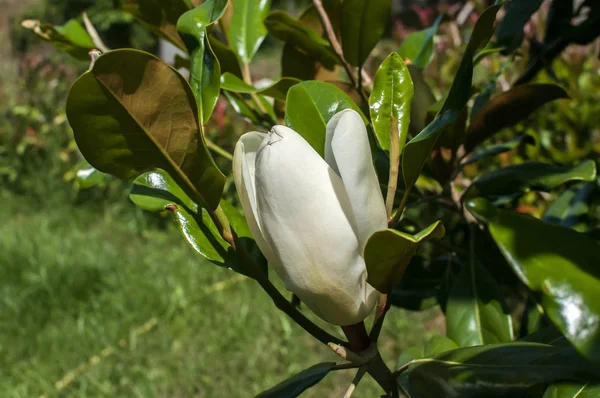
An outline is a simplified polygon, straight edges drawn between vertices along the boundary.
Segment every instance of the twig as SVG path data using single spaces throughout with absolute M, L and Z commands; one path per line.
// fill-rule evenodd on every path
M 100 37 L 97 31 L 89 19 L 86 12 L 82 13 L 84 25 L 93 42 L 96 47 L 104 53 L 110 51 L 110 49 L 104 43 Z
M 358 369 L 358 371 L 349 387 L 344 396 L 344 398 L 350 398 L 354 392 L 357 386 L 363 377 L 366 373 L 367 369 L 364 365 Z
M 243 63 L 242 73 L 244 82 L 251 86 L 253 86 L 250 70 L 248 61 Z M 260 111 L 264 114 L 268 114 L 268 113 L 257 94 L 255 93 L 250 93 L 250 95 L 253 100 L 256 104 Z
M 400 147 L 398 129 L 398 122 L 394 115 L 391 115 L 390 122 L 390 148 L 389 152 L 390 166 L 387 192 L 386 197 L 386 212 L 389 220 L 392 214 L 399 171 L 400 151 Z
M 392 228 L 397 224 L 406 206 L 408 199 L 410 191 L 410 188 L 407 187 L 404 193 L 399 206 L 392 218 L 388 220 L 388 225 L 391 229 Z

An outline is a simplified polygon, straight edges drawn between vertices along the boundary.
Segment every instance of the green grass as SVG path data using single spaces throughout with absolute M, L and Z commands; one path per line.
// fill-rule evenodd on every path
M 0 194 L 3 205 L 0 212 L 0 388 L 2 398 L 26 397 L 250 397 L 292 374 L 320 361 L 336 361 L 336 357 L 276 309 L 266 294 L 252 281 L 203 261 L 186 245 L 174 228 L 159 229 L 156 222 L 126 204 L 98 206 L 40 205 L 14 195 Z M 392 309 L 383 332 L 381 346 L 385 356 L 392 365 L 402 347 L 421 343 L 433 332 L 436 313 L 414 314 Z M 353 377 L 352 371 L 342 371 L 330 375 L 305 397 L 341 396 Z M 360 384 L 355 396 L 379 396 L 377 388 L 370 379 Z

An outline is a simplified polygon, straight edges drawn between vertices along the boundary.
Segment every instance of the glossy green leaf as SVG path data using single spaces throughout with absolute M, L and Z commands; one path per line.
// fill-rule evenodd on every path
M 399 356 L 395 368 L 399 368 L 405 365 L 414 360 L 423 358 L 425 356 L 424 351 L 424 347 L 409 347 L 404 349 Z
M 284 101 L 286 100 L 287 93 L 293 85 L 300 83 L 300 80 L 292 78 L 283 78 L 263 89 L 256 88 L 246 83 L 241 79 L 230 73 L 224 73 L 221 77 L 221 88 L 224 90 L 240 93 L 255 93 L 274 98 L 277 100 Z
M 446 336 L 434 335 L 427 342 L 424 347 L 410 347 L 402 351 L 398 359 L 396 367 L 399 368 L 414 360 L 432 356 L 439 354 L 459 348 L 456 343 Z
M 226 91 L 222 91 L 225 97 L 236 112 L 238 114 L 248 119 L 249 122 L 255 125 L 260 125 L 261 119 L 260 121 L 259 114 L 251 107 L 250 107 L 247 101 L 237 94 Z
M 200 114 L 201 124 L 205 124 L 208 120 L 213 111 L 219 96 L 221 71 L 219 63 L 211 48 L 207 35 L 207 27 L 222 17 L 229 0 L 207 0 L 199 6 L 183 14 L 177 22 L 177 30 L 184 42 L 190 55 L 190 76 L 189 81 L 195 96 Z
M 504 143 L 496 144 L 482 149 L 476 152 L 465 161 L 461 163 L 461 167 L 471 164 L 475 163 L 485 158 L 495 156 L 509 151 L 514 149 L 523 144 L 535 144 L 535 140 L 531 135 L 523 134 L 525 135 L 520 135 Z
M 543 0 L 520 0 L 510 2 L 506 7 L 506 14 L 499 24 L 496 35 L 497 39 L 499 45 L 505 47 L 504 54 L 510 54 L 521 46 L 524 38 L 524 29 L 526 24 L 534 13 L 538 10 Z
M 272 0 L 230 0 L 230 7 L 232 7 L 231 20 L 227 35 L 230 46 L 244 63 L 249 62 L 254 56 L 267 34 L 267 30 L 263 22 L 269 11 Z
M 341 38 L 344 57 L 351 65 L 357 66 L 361 66 L 382 37 L 391 19 L 391 0 L 345 0 L 342 7 L 341 22 Z
M 76 179 L 79 189 L 88 189 L 98 185 L 104 181 L 106 175 L 103 173 L 90 166 L 91 167 L 82 168 L 78 169 L 76 175 Z
M 482 107 L 472 120 L 467 132 L 467 136 L 465 142 L 465 149 L 469 152 L 476 146 L 497 132 L 505 128 L 510 127 L 523 120 L 540 107 L 548 102 L 562 98 L 567 98 L 568 96 L 564 89 L 559 86 L 552 84 L 531 84 L 513 87 L 509 90 L 493 98 Z
M 564 380 L 599 380 L 598 371 L 580 356 L 570 347 L 555 347 L 543 344 L 517 342 L 502 344 L 492 344 L 458 349 L 442 353 L 429 358 L 417 359 L 410 364 L 407 370 L 400 375 L 400 382 L 412 398 L 469 398 L 492 397 L 524 397 L 531 387 Z
M 590 229 L 589 222 L 591 202 L 593 196 L 597 191 L 598 187 L 595 182 L 591 182 L 580 185 L 577 185 L 565 190 L 548 208 L 544 214 L 543 220 L 550 223 L 558 224 L 565 227 L 572 228 L 579 232 L 585 232 Z
M 502 4 L 497 4 L 486 9 L 480 16 L 476 23 L 464 54 L 447 97 L 438 113 L 430 124 L 407 144 L 402 159 L 402 170 L 406 187 L 411 188 L 416 182 L 423 167 L 439 136 L 446 126 L 454 122 L 460 115 L 470 97 L 473 71 L 473 58 L 477 50 L 486 46 L 493 34 L 496 15 Z
M 145 210 L 152 212 L 161 212 L 167 210 L 172 214 L 183 237 L 193 250 L 214 264 L 231 269 L 244 275 L 251 276 L 238 259 L 232 248 L 222 237 L 206 209 L 200 208 L 177 184 L 165 171 L 159 169 L 144 173 L 135 179 L 129 196 L 133 203 Z
M 587 382 L 585 383 L 559 383 L 549 386 L 545 392 L 542 398 L 596 398 L 600 397 L 600 383 Z
M 414 88 L 409 71 L 398 53 L 391 53 L 383 62 L 375 75 L 373 89 L 369 98 L 370 112 L 372 123 L 376 137 L 382 149 L 390 152 L 390 137 L 391 131 L 398 131 L 399 137 L 399 153 L 401 154 L 408 136 Z M 396 128 L 392 129 L 392 123 L 396 124 Z
M 351 108 L 362 114 L 362 113 L 350 97 L 339 88 L 331 84 L 319 81 L 306 81 L 295 85 L 287 92 L 286 105 L 285 124 L 303 136 L 306 140 L 317 152 L 323 156 L 325 147 L 326 125 L 329 120 L 337 113 L 345 109 Z M 366 123 L 366 119 L 362 116 Z
M 108 52 L 97 59 L 92 70 L 83 74 L 72 87 L 67 102 L 67 116 L 79 148 L 88 162 L 97 169 L 124 179 L 133 177 L 150 168 L 156 167 L 166 170 L 193 200 L 213 210 L 218 205 L 225 180 L 208 151 L 201 136 L 196 103 L 188 83 L 178 72 L 151 54 L 128 49 Z
M 463 197 L 464 199 L 478 197 L 494 197 L 520 195 L 532 190 L 537 191 L 549 191 L 569 181 L 594 181 L 596 177 L 596 163 L 591 160 L 585 160 L 578 165 L 570 167 L 557 166 L 540 162 L 528 162 L 509 166 L 497 169 L 482 175 L 475 179 Z
M 264 22 L 270 34 L 279 39 L 285 42 L 287 46 L 291 46 L 295 49 L 303 54 L 308 56 L 315 60 L 319 61 L 329 68 L 331 68 L 340 61 L 328 41 L 315 33 L 309 27 L 302 24 L 299 20 L 295 19 L 288 14 L 282 11 L 275 11 L 268 15 Z
M 330 362 L 325 362 L 314 365 L 306 369 L 273 387 L 257 395 L 255 398 L 293 398 L 298 396 L 309 388 L 320 382 L 334 367 L 336 363 Z
M 233 50 L 218 39 L 213 34 L 209 34 L 208 39 L 211 48 L 219 63 L 221 69 L 221 73 L 230 73 L 236 76 L 241 79 L 243 76 L 240 65 L 239 60 Z
M 383 293 L 388 293 L 402 278 L 408 265 L 422 242 L 431 239 L 444 237 L 445 229 L 439 220 L 422 231 L 414 235 L 390 229 L 375 232 L 368 240 L 364 250 L 364 256 L 368 274 L 367 282 L 379 291 Z
M 38 20 L 25 20 L 20 24 L 25 28 L 30 29 L 38 36 L 54 45 L 58 49 L 67 53 L 75 58 L 82 60 L 90 60 L 89 51 L 95 48 L 93 41 L 87 32 L 77 20 L 72 19 L 62 26 L 55 26 L 49 23 L 43 23 Z
M 434 51 L 434 40 L 433 40 L 443 16 L 443 14 L 440 14 L 432 26 L 426 29 L 414 32 L 405 37 L 398 51 L 401 56 L 410 60 L 417 68 L 424 69 L 431 61 Z
M 541 304 L 546 314 L 575 347 L 585 356 L 594 360 L 600 360 L 600 270 L 596 265 L 600 256 L 600 245 L 592 237 L 561 226 L 547 223 L 529 216 L 502 209 L 497 209 L 484 199 L 476 199 L 467 202 L 466 206 L 472 214 L 489 225 L 490 233 L 507 261 L 522 282 L 539 295 Z
M 121 8 L 125 11 L 131 14 L 140 22 L 156 34 L 164 39 L 169 41 L 182 50 L 186 48 L 183 41 L 177 32 L 176 26 L 179 17 L 192 8 L 186 0 L 120 0 Z
M 503 296 L 497 283 L 484 267 L 479 266 L 475 261 L 471 261 L 469 265 L 465 264 L 461 272 L 454 280 L 447 300 L 445 312 L 447 336 L 454 341 L 461 347 L 466 347 L 478 345 L 509 342 L 513 340 L 513 327 L 510 313 L 503 302 Z

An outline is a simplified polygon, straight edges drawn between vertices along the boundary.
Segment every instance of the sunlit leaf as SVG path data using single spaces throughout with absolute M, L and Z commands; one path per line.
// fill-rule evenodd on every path
M 271 4 L 271 0 L 230 0 L 230 7 L 232 7 L 231 22 L 227 32 L 227 37 L 231 47 L 244 63 L 248 62 L 253 58 L 268 32 L 263 22 L 269 11 Z
M 591 202 L 593 195 L 597 193 L 598 186 L 594 181 L 580 185 L 574 186 L 564 191 L 548 208 L 544 214 L 543 219 L 544 221 L 575 229 L 579 232 L 585 232 L 590 229 L 589 222 Z
M 77 20 L 72 19 L 62 26 L 55 26 L 49 23 L 43 23 L 38 20 L 25 20 L 21 22 L 22 26 L 33 31 L 38 36 L 54 45 L 58 49 L 67 53 L 75 58 L 82 60 L 90 60 L 88 52 L 94 48 L 95 46 L 90 36 Z
M 300 83 L 300 80 L 292 78 L 283 78 L 265 88 L 260 89 L 249 85 L 241 79 L 229 73 L 224 73 L 221 77 L 221 88 L 228 91 L 240 93 L 255 93 L 274 98 L 281 101 L 285 101 L 287 93 L 293 85 Z
M 434 40 L 433 40 L 443 16 L 443 14 L 440 14 L 432 26 L 426 29 L 411 33 L 405 37 L 398 51 L 401 56 L 410 60 L 418 69 L 423 69 L 428 65 L 432 58 L 434 51 Z

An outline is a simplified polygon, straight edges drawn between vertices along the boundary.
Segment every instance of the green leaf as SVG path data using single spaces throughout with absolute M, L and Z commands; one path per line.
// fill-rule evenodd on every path
M 550 224 L 528 216 L 507 210 L 494 208 L 486 199 L 475 199 L 467 202 L 466 206 L 475 217 L 488 223 L 490 232 L 498 247 L 513 270 L 524 284 L 539 295 L 541 304 L 546 314 L 575 347 L 585 356 L 594 360 L 600 360 L 600 271 L 596 265 L 600 255 L 600 246 L 592 237 L 558 225 Z
M 306 369 L 284 381 L 273 387 L 257 395 L 256 398 L 293 398 L 298 396 L 309 388 L 317 384 L 332 370 L 335 365 L 333 362 L 326 362 L 314 365 Z
M 76 175 L 76 179 L 79 189 L 88 189 L 98 185 L 103 182 L 106 175 L 92 167 L 87 167 L 78 169 Z
M 157 35 L 162 38 L 169 41 L 182 50 L 186 49 L 184 43 L 178 33 L 176 27 L 179 17 L 192 8 L 185 0 L 120 0 L 121 8 L 125 11 L 131 14 L 141 23 L 151 30 Z
M 230 0 L 230 6 L 232 7 L 231 18 L 231 23 L 227 35 L 231 47 L 244 63 L 250 62 L 267 34 L 267 30 L 263 22 L 266 17 L 271 5 L 271 0 Z
M 286 43 L 286 46 L 291 46 L 296 50 L 322 63 L 328 68 L 332 68 L 339 60 L 328 41 L 315 33 L 309 27 L 304 25 L 298 20 L 293 18 L 288 14 L 282 11 L 274 11 L 268 15 L 264 22 L 267 29 L 270 34 Z
M 467 137 L 465 141 L 465 149 L 469 152 L 480 143 L 502 129 L 513 126 L 527 117 L 541 106 L 556 99 L 565 98 L 569 98 L 564 89 L 559 86 L 552 84 L 528 84 L 514 87 L 507 91 L 494 97 L 481 108 L 472 120 L 467 132 Z
M 293 85 L 300 83 L 300 80 L 293 78 L 283 78 L 274 83 L 266 88 L 260 89 L 253 87 L 234 75 L 229 73 L 224 73 L 221 77 L 221 88 L 228 91 L 240 93 L 255 93 L 274 98 L 281 101 L 285 101 L 287 93 Z
M 399 55 L 392 52 L 383 62 L 375 75 L 373 89 L 369 98 L 371 118 L 376 137 L 382 149 L 390 152 L 390 137 L 391 131 L 399 131 L 399 153 L 401 154 L 407 138 L 410 121 L 412 99 L 414 94 L 414 88 L 409 71 Z M 392 130 L 392 123 L 397 124 L 396 128 Z
M 343 53 L 346 60 L 352 65 L 361 67 L 364 62 L 383 35 L 391 19 L 391 0 L 345 0 L 342 7 L 341 24 L 341 33 Z
M 390 229 L 375 232 L 368 240 L 364 250 L 364 256 L 368 274 L 367 282 L 379 291 L 383 293 L 388 293 L 402 278 L 410 261 L 415 254 L 421 243 L 430 239 L 440 238 L 444 236 L 445 229 L 439 220 L 422 231 L 414 235 Z
M 569 181 L 594 181 L 596 177 L 596 163 L 592 160 L 585 160 L 578 165 L 570 167 L 557 166 L 540 162 L 528 162 L 520 164 L 512 165 L 491 171 L 475 179 L 464 195 L 463 199 L 478 197 L 494 197 L 520 195 L 530 191 L 549 191 Z
M 190 85 L 195 96 L 200 115 L 201 124 L 204 125 L 210 117 L 218 99 L 220 91 L 220 65 L 210 46 L 206 30 L 208 26 L 222 17 L 229 0 L 207 0 L 199 6 L 183 14 L 177 22 L 177 30 L 184 42 L 190 55 Z
M 564 191 L 548 208 L 544 214 L 543 220 L 550 223 L 557 224 L 565 227 L 572 228 L 579 232 L 587 232 L 590 228 L 589 221 L 591 200 L 593 196 L 597 191 L 597 184 L 592 182 L 574 186 Z
M 396 368 L 399 368 L 405 365 L 414 360 L 423 358 L 425 356 L 424 351 L 424 347 L 408 347 L 402 351 L 398 359 L 396 364 Z
M 260 125 L 261 121 L 257 112 L 252 108 L 248 104 L 245 100 L 236 94 L 226 91 L 222 91 L 225 97 L 233 108 L 238 114 L 243 116 L 248 119 L 249 122 L 255 125 Z
M 402 351 L 398 359 L 396 368 L 399 368 L 414 360 L 439 354 L 459 348 L 456 343 L 447 337 L 438 335 L 433 335 L 423 347 L 410 347 Z
M 231 73 L 239 78 L 243 78 L 243 76 L 239 62 L 239 61 L 235 53 L 229 47 L 224 44 L 212 34 L 208 34 L 208 39 L 211 48 L 219 63 L 222 73 Z
M 410 130 L 413 135 L 416 135 L 426 127 L 429 110 L 436 102 L 435 96 L 433 94 L 430 87 L 424 78 L 423 71 L 410 63 L 409 65 L 406 65 L 410 73 L 414 88 L 414 95 L 411 107 L 410 126 Z
M 434 51 L 434 37 L 437 31 L 437 29 L 444 15 L 440 14 L 432 26 L 426 29 L 414 32 L 405 37 L 398 51 L 399 54 L 404 58 L 410 59 L 415 66 L 420 69 L 424 69 L 431 61 Z
M 571 380 L 575 381 L 588 380 L 599 380 L 598 371 L 580 356 L 570 347 L 554 347 L 546 344 L 514 342 L 503 344 L 490 344 L 481 346 L 462 348 L 436 355 L 431 358 L 418 359 L 412 362 L 406 371 L 401 374 L 400 381 L 412 398 L 469 398 L 492 397 L 522 397 L 532 387 L 556 381 Z
M 464 265 L 461 273 L 454 279 L 446 305 L 446 327 L 448 337 L 455 341 L 460 347 L 464 347 L 487 344 L 509 342 L 513 340 L 513 332 L 511 316 L 503 303 L 503 297 L 497 283 L 484 267 L 478 266 L 475 261 L 471 261 L 469 265 Z
M 79 148 L 89 163 L 98 170 L 125 179 L 133 177 L 148 169 L 156 167 L 166 170 L 194 201 L 210 209 L 216 208 L 219 202 L 225 179 L 215 164 L 205 145 L 200 129 L 195 99 L 187 82 L 178 72 L 152 55 L 140 51 L 127 49 L 108 52 L 97 59 L 92 70 L 83 74 L 72 87 L 67 102 L 67 116 Z
M 285 123 L 291 128 L 304 137 L 307 141 L 322 157 L 324 153 L 326 130 L 326 124 L 335 114 L 345 109 L 351 108 L 358 112 L 363 118 L 366 125 L 367 121 L 362 113 L 350 97 L 339 88 L 331 84 L 319 81 L 306 81 L 295 85 L 288 90 L 286 101 L 286 106 Z
M 95 48 L 93 41 L 86 31 L 77 20 L 72 19 L 62 26 L 55 26 L 49 23 L 43 23 L 38 20 L 25 20 L 21 22 L 22 26 L 33 31 L 38 36 L 54 45 L 58 49 L 67 53 L 73 57 L 82 60 L 90 60 L 89 51 Z
M 545 392 L 542 398 L 595 398 L 600 397 L 600 383 L 594 383 L 588 382 L 586 383 L 559 383 L 549 386 Z
M 458 118 L 470 97 L 473 71 L 473 58 L 477 50 L 486 46 L 493 33 L 496 15 L 502 4 L 497 4 L 486 9 L 477 20 L 472 34 L 447 97 L 438 113 L 430 124 L 407 144 L 402 159 L 402 168 L 405 184 L 408 190 L 415 184 L 426 161 L 438 138 L 444 129 Z
M 410 262 L 405 273 L 400 282 L 391 291 L 388 295 L 388 300 L 395 306 L 413 311 L 420 311 L 437 305 L 437 298 L 440 293 L 445 282 L 445 273 L 448 263 L 445 258 L 440 260 L 434 259 L 427 265 L 421 256 L 414 256 Z
M 532 136 L 525 134 L 516 137 L 504 143 L 496 144 L 482 149 L 476 152 L 465 161 L 461 163 L 461 167 L 471 164 L 475 163 L 485 158 L 495 156 L 499 154 L 507 152 L 516 148 L 522 144 L 535 144 L 535 140 Z
M 506 55 L 511 53 L 520 47 L 524 37 L 524 29 L 525 25 L 533 14 L 538 10 L 543 0 L 521 0 L 509 2 L 506 8 L 506 14 L 499 24 L 496 35 L 497 40 L 499 45 L 505 47 L 503 54 Z

